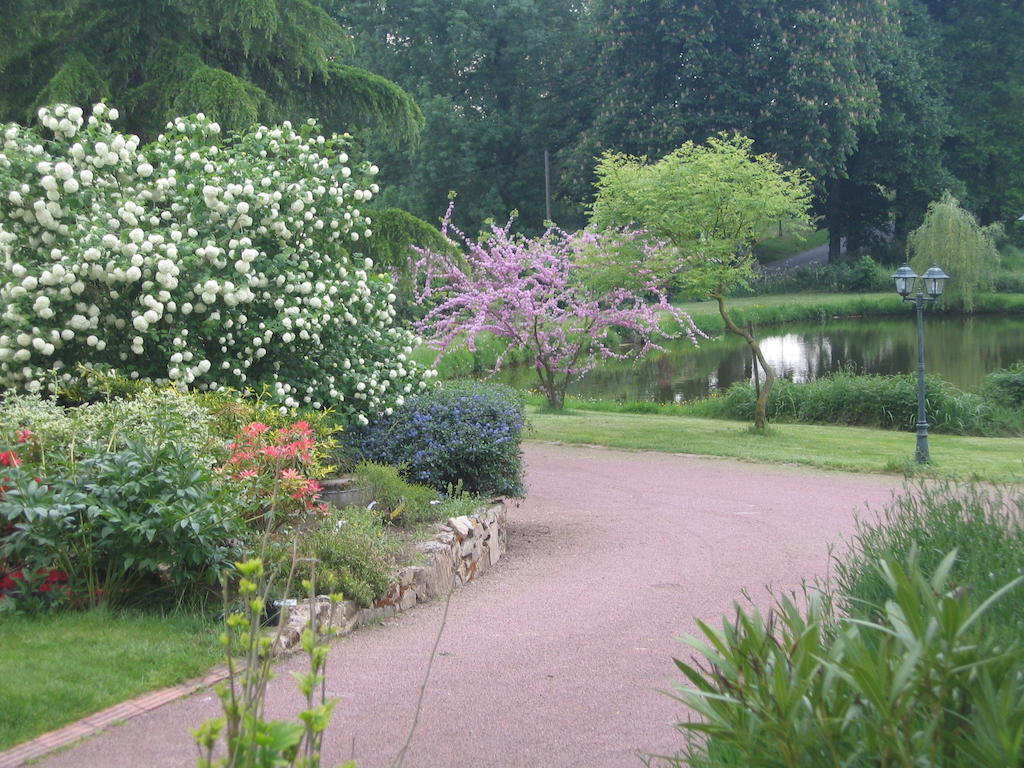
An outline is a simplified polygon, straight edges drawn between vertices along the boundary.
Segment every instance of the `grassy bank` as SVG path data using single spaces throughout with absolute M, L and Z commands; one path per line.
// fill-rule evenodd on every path
M 754 434 L 747 423 L 676 416 L 585 411 L 552 414 L 530 406 L 531 439 L 580 444 L 594 444 L 617 448 L 707 455 L 770 463 L 791 463 L 826 469 L 860 472 L 900 472 L 916 469 L 912 462 L 916 440 L 913 434 L 866 428 L 787 424 L 771 426 L 767 434 Z M 1024 438 L 990 438 L 932 435 L 930 441 L 933 464 L 926 470 L 937 475 L 962 478 L 974 476 L 987 481 L 1024 482 Z
M 0 751 L 146 692 L 157 690 L 203 674 L 223 657 L 214 623 L 187 616 L 161 616 L 113 613 L 95 610 L 82 613 L 53 613 L 34 617 L 6 616 L 0 622 L 0 669 L 4 669 L 4 715 L 0 720 Z
M 878 316 L 909 312 L 911 308 L 893 293 L 838 294 L 816 293 L 788 294 L 733 298 L 728 300 L 727 307 L 733 319 L 742 327 L 750 323 L 757 327 L 800 321 L 825 321 L 841 317 Z M 715 301 L 681 302 L 678 307 L 689 314 L 703 331 L 717 335 L 725 330 Z M 1024 294 L 982 294 L 978 300 L 977 313 L 1007 313 L 1024 314 Z M 928 312 L 943 312 L 941 308 L 929 307 Z

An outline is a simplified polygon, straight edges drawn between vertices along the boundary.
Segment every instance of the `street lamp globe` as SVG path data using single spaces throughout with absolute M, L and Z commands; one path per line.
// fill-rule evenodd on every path
M 904 265 L 897 270 L 892 276 L 895 282 L 896 289 L 899 295 L 905 299 L 912 291 L 918 276 L 910 266 Z
M 925 291 L 928 295 L 935 299 L 942 295 L 945 281 L 950 278 L 940 267 L 934 266 L 927 270 L 923 276 Z

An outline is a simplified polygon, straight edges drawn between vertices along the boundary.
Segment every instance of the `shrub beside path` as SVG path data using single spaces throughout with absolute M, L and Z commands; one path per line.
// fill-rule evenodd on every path
M 532 443 L 525 445 L 528 498 L 510 509 L 509 554 L 484 578 L 454 592 L 416 733 L 405 761 L 406 768 L 446 768 L 450 766 L 619 768 L 639 764 L 637 750 L 661 753 L 677 750 L 682 740 L 671 724 L 682 715 L 680 706 L 660 692 L 680 679 L 670 659 L 686 652 L 677 637 L 695 631 L 693 616 L 716 622 L 745 588 L 762 600 L 766 582 L 784 590 L 827 570 L 827 544 L 852 530 L 856 511 L 885 504 L 900 481 L 892 477 L 819 472 L 802 468 L 687 456 Z M 444 607 L 440 601 L 337 641 L 330 652 L 328 694 L 342 698 L 325 739 L 324 767 L 356 757 L 360 768 L 390 766 L 405 739 Z M 207 690 L 139 716 L 40 762 L 44 767 L 194 766 L 196 753 L 188 730 L 219 713 L 217 698 Z M 289 671 L 306 668 L 301 656 L 283 662 L 269 698 L 268 716 L 290 718 L 302 707 Z

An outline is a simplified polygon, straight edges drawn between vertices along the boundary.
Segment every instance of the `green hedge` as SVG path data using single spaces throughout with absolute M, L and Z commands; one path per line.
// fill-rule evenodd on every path
M 916 375 L 857 375 L 842 371 L 814 381 L 800 384 L 783 379 L 776 381 L 767 404 L 768 420 L 810 423 L 858 425 L 914 431 L 917 422 L 918 388 Z M 961 391 L 937 376 L 927 376 L 926 381 L 926 415 L 932 431 L 964 435 L 1011 436 L 1024 434 L 1024 412 L 985 394 Z M 686 405 L 683 409 L 690 415 L 745 420 L 753 419 L 756 391 L 751 383 L 738 383 L 731 386 L 724 394 Z

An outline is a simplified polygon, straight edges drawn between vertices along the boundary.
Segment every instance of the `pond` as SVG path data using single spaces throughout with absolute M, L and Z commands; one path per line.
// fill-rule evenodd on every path
M 812 380 L 845 367 L 859 373 L 892 374 L 917 372 L 916 325 L 912 309 L 905 316 L 837 320 L 823 324 L 795 324 L 761 329 L 759 334 L 765 358 L 776 374 L 799 382 Z M 714 390 L 727 388 L 735 382 L 752 380 L 751 356 L 745 341 L 732 335 L 702 342 L 698 350 L 687 342 L 673 342 L 665 352 L 656 352 L 637 363 L 607 361 L 570 386 L 569 394 L 587 398 L 632 401 L 678 402 L 703 397 Z M 935 373 L 962 389 L 974 388 L 986 374 L 1024 358 L 1024 318 L 1008 316 L 953 317 L 925 315 L 926 372 Z M 518 366 L 504 370 L 494 379 L 522 389 L 536 388 L 536 377 L 531 366 Z

